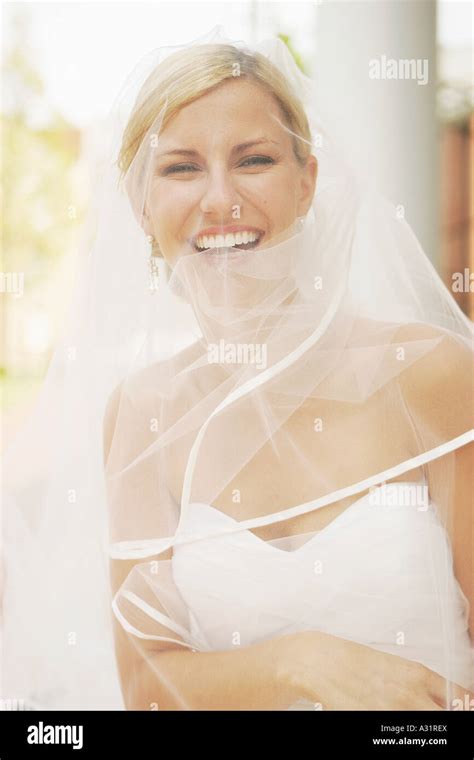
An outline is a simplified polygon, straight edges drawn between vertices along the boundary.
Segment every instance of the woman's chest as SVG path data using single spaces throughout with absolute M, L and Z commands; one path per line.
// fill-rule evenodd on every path
M 211 424 L 203 437 L 194 463 L 191 484 L 191 501 L 205 502 L 238 521 L 271 514 L 306 503 L 363 480 L 396 464 L 409 456 L 408 443 L 382 429 L 377 409 L 368 404 L 361 408 L 356 405 L 309 400 L 279 425 L 271 418 L 258 419 L 259 410 L 249 404 L 230 411 L 216 424 Z M 321 530 L 350 506 L 356 497 L 348 497 L 327 506 L 269 525 L 254 529 L 254 534 L 265 540 Z M 191 450 L 196 437 L 195 433 L 180 439 L 170 450 L 166 470 L 169 489 L 176 501 L 180 502 Z M 419 478 L 419 471 L 404 476 L 404 480 Z

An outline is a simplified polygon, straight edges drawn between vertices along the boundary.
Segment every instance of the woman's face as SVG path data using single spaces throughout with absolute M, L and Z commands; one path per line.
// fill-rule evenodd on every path
M 255 83 L 244 79 L 235 79 L 227 82 L 183 108 L 174 116 L 159 135 L 158 144 L 154 151 L 155 162 L 144 213 L 144 230 L 155 238 L 165 259 L 171 267 L 179 257 L 229 246 L 247 250 L 275 242 L 299 217 L 306 214 L 313 198 L 317 172 L 317 160 L 311 155 L 303 169 L 296 160 L 291 136 L 282 126 L 282 115 L 274 98 Z

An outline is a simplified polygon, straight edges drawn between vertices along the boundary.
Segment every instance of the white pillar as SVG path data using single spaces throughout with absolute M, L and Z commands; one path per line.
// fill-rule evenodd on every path
M 345 2 L 321 0 L 317 5 L 317 20 L 314 74 L 317 98 L 344 150 L 355 167 L 367 177 L 374 180 L 381 192 L 396 204 L 404 205 L 406 218 L 434 265 L 438 265 L 438 153 L 435 94 L 436 80 L 436 0 L 386 0 Z M 403 61 L 416 60 L 416 78 L 401 78 Z M 369 72 L 375 70 L 374 59 L 380 63 L 380 72 L 385 78 L 372 79 Z M 418 84 L 426 72 L 429 78 L 426 84 Z M 400 78 L 387 78 L 388 73 L 394 73 Z M 388 62 L 393 59 L 396 67 Z

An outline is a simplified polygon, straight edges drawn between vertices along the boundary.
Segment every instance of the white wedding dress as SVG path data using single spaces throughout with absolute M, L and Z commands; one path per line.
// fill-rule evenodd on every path
M 413 483 L 396 482 L 390 504 L 376 504 L 373 490 L 357 500 L 321 531 L 266 542 L 247 529 L 174 547 L 172 570 L 174 581 L 189 610 L 190 626 L 195 640 L 201 641 L 204 649 L 222 650 L 305 629 L 313 629 L 347 639 L 415 661 L 467 688 L 472 688 L 472 652 L 468 628 L 468 603 L 452 571 L 446 574 L 446 566 L 452 567 L 452 553 L 446 533 L 437 516 L 436 507 L 430 499 L 424 504 L 406 503 L 406 485 L 413 487 Z M 207 504 L 190 503 L 181 520 L 187 533 L 213 531 L 235 522 L 234 518 Z M 441 631 L 439 611 L 441 603 L 450 631 L 449 653 L 442 647 L 446 631 Z M 289 709 L 315 709 L 314 704 L 301 700 Z M 438 578 L 448 579 L 441 588 Z

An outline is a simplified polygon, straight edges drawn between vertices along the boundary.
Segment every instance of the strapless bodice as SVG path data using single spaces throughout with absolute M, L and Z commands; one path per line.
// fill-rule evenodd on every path
M 467 627 L 468 603 L 453 573 L 446 579 L 446 567 L 452 567 L 451 547 L 434 505 L 430 500 L 415 504 L 405 498 L 407 483 L 398 482 L 391 485 L 391 503 L 376 498 L 375 489 L 358 499 L 321 530 L 297 538 L 291 550 L 281 548 L 282 540 L 265 541 L 246 529 L 175 546 L 172 564 L 174 581 L 189 610 L 191 631 L 212 650 L 230 649 L 288 633 L 312 629 L 355 641 L 389 653 L 417 661 L 462 685 L 472 688 L 472 653 Z M 209 504 L 190 503 L 183 514 L 180 529 L 192 533 L 215 532 L 238 521 Z M 448 622 L 452 646 L 448 657 L 443 645 L 446 630 L 441 630 L 441 620 Z

